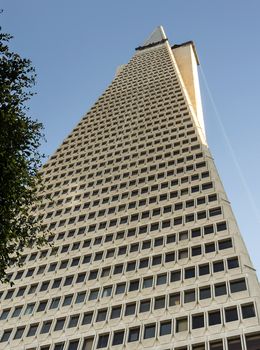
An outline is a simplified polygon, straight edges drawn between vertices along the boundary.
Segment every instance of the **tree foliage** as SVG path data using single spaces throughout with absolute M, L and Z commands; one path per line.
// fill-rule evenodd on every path
M 0 281 L 8 281 L 6 271 L 8 267 L 20 262 L 22 252 L 27 247 L 39 246 L 45 243 L 45 239 L 39 235 L 40 225 L 31 214 L 31 210 L 32 205 L 39 202 L 39 198 L 38 191 L 41 181 L 38 171 L 42 159 L 39 149 L 43 136 L 42 132 L 43 128 L 40 122 L 32 120 L 28 115 L 28 107 L 25 105 L 34 93 L 31 90 L 35 83 L 35 71 L 31 64 L 30 60 L 22 58 L 16 53 L 10 51 L 9 46 L 9 42 L 12 37 L 8 34 L 4 33 L 0 29 L 0 144 Z

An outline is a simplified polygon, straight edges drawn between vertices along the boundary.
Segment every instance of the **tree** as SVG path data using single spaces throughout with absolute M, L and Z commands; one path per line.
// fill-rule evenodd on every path
M 43 137 L 43 125 L 37 121 L 32 120 L 28 115 L 28 108 L 26 104 L 34 93 L 31 90 L 35 83 L 35 71 L 31 64 L 30 60 L 22 58 L 16 53 L 10 51 L 9 46 L 9 42 L 12 36 L 2 32 L 0 27 L 0 146 L 0 281 L 4 282 L 8 281 L 7 268 L 15 263 L 20 264 L 21 256 L 25 248 L 30 247 L 40 246 L 47 241 L 40 233 L 40 224 L 33 216 L 31 210 L 32 206 L 40 201 L 38 190 L 41 185 L 41 178 L 38 170 L 41 165 L 42 156 L 39 151 L 39 147 Z

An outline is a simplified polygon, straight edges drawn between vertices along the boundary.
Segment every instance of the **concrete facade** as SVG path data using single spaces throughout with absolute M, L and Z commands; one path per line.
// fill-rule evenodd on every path
M 206 142 L 197 71 L 197 57 L 193 43 L 170 46 L 160 26 L 126 65 L 121 66 L 114 80 L 42 169 L 47 191 L 54 199 L 53 203 L 46 200 L 40 208 L 33 208 L 34 214 L 43 220 L 43 230 L 50 230 L 53 246 L 27 252 L 24 256 L 24 267 L 10 269 L 10 276 L 15 285 L 1 285 L 0 349 L 39 350 L 149 349 L 168 350 L 260 350 L 259 302 L 260 292 L 258 280 Z

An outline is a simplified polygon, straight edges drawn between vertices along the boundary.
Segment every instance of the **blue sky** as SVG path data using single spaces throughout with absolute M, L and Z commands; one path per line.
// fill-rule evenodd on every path
M 134 52 L 134 48 L 140 45 L 157 25 L 163 25 L 171 45 L 191 40 L 195 42 L 203 71 L 228 140 L 232 148 L 231 152 L 222 131 L 205 85 L 201 78 L 201 85 L 208 142 L 216 162 L 221 177 L 255 267 L 260 277 L 260 201 L 259 161 L 260 145 L 260 118 L 259 114 L 260 88 L 260 66 L 259 62 L 260 46 L 260 2 L 256 0 L 220 0 L 216 1 L 200 0 L 133 0 L 129 1 L 115 0 L 107 1 L 95 0 L 46 0 L 42 1 L 28 0 L 2 0 L 1 7 L 5 11 L 1 16 L 1 23 L 3 30 L 14 35 L 11 48 L 23 56 L 31 59 L 37 71 L 37 94 L 30 103 L 32 116 L 44 123 L 47 143 L 42 146 L 43 151 L 48 155 L 52 153 L 112 80 L 117 66 L 128 61 Z

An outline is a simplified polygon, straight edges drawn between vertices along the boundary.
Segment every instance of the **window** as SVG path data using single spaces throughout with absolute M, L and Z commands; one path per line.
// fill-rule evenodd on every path
M 166 335 L 171 334 L 172 328 L 172 326 L 171 321 L 165 321 L 160 323 L 160 330 L 159 335 L 162 336 Z
M 118 264 L 120 265 L 115 265 L 114 270 L 113 274 L 114 272 L 114 274 L 118 274 L 122 273 L 123 269 L 123 264 Z
M 139 263 L 139 268 L 144 268 L 148 267 L 149 261 L 149 259 L 147 258 L 145 259 L 141 259 Z
M 254 317 L 256 316 L 255 311 L 254 305 L 252 303 L 250 304 L 242 305 L 241 307 L 242 311 L 242 315 L 243 319 L 245 319 L 249 318 Z
M 94 271 L 90 271 L 89 278 L 87 279 L 92 280 L 93 280 L 97 278 L 98 270 L 92 270 Z
M 214 273 L 222 271 L 224 271 L 224 262 L 222 261 L 217 261 L 213 262 L 213 271 Z
M 103 310 L 98 310 L 97 316 L 96 318 L 96 322 L 106 321 L 104 320 L 106 320 L 107 310 L 108 309 L 101 309 Z
M 205 244 L 205 253 L 208 253 L 215 252 L 215 243 L 209 243 Z
M 153 277 L 146 277 L 148 278 L 144 278 L 143 283 L 143 288 L 148 288 L 152 287 L 153 283 Z
M 126 284 L 124 283 L 119 284 L 117 285 L 115 294 L 121 294 L 125 292 Z
M 166 262 L 171 262 L 175 260 L 175 253 L 173 252 L 169 253 L 166 253 L 165 258 L 165 262 L 168 263 Z
M 155 324 L 150 324 L 152 325 L 145 325 L 144 330 L 144 339 L 152 338 L 155 337 Z
M 110 286 L 105 287 L 103 288 L 102 297 L 107 297 L 111 296 L 112 292 L 112 287 Z
M 79 340 L 73 340 L 69 342 L 69 345 L 67 350 L 77 350 L 78 348 Z
M 226 322 L 230 322 L 238 320 L 238 316 L 237 307 L 231 307 L 233 308 L 229 308 L 225 309 L 225 316 Z
M 136 314 L 135 313 L 136 304 L 134 303 L 130 304 L 127 304 L 125 310 L 125 316 L 132 315 Z
M 83 345 L 81 350 L 91 350 L 93 345 L 94 339 L 94 337 L 87 337 L 89 338 L 85 338 L 84 341 Z
M 195 268 L 193 267 L 189 268 L 185 268 L 185 279 L 187 279 L 195 277 Z
M 227 228 L 226 222 L 219 222 L 221 223 L 217 223 L 217 230 L 218 232 L 226 230 Z
M 213 225 L 208 225 L 210 226 L 205 226 L 204 229 L 204 233 L 205 235 L 209 234 L 214 233 L 214 229 Z
M 201 287 L 199 290 L 199 296 L 200 300 L 207 299 L 207 298 L 211 298 L 211 288 L 209 287 Z
M 128 338 L 128 342 L 132 342 L 137 341 L 139 340 L 140 328 L 141 327 L 136 327 L 134 328 L 130 328 Z
M 72 328 L 77 326 L 79 318 L 79 315 L 75 315 L 71 316 L 69 321 L 68 328 Z
M 111 316 L 110 318 L 112 319 L 119 318 L 121 314 L 121 306 L 114 306 L 113 308 L 112 306 Z
M 73 295 L 68 295 L 64 297 L 64 300 L 62 306 L 69 306 L 70 305 L 72 301 Z
M 169 301 L 169 306 L 176 306 L 180 305 L 180 293 L 172 293 L 174 294 L 170 294 Z
M 17 330 L 14 336 L 14 339 L 21 339 L 22 336 L 24 332 L 25 328 L 26 327 L 21 327 L 17 328 Z
M 3 310 L 1 315 L 0 320 L 5 320 L 7 317 L 10 311 L 10 309 L 7 309 Z
M 209 326 L 218 325 L 216 324 L 221 324 L 221 315 L 219 310 L 215 310 L 217 311 L 212 311 L 208 313 L 208 318 Z
M 191 233 L 191 237 L 193 238 L 202 236 L 201 235 L 201 229 L 199 228 L 195 228 L 197 229 L 192 229 Z
M 18 317 L 20 315 L 22 308 L 23 307 L 19 306 L 15 308 L 11 317 Z
M 227 249 L 232 247 L 232 240 L 230 239 L 226 239 L 228 240 L 223 240 L 218 242 L 219 248 L 219 250 L 222 250 Z
M 181 250 L 177 253 L 179 253 L 179 259 L 183 259 L 188 258 L 188 251 L 186 248 L 185 250 Z
M 157 309 L 165 308 L 165 297 L 158 297 L 156 298 L 155 299 L 154 307 L 155 311 Z
M 60 301 L 60 297 L 56 298 L 53 298 L 51 302 L 50 309 L 54 309 L 58 307 Z
M 126 271 L 134 271 L 136 266 L 136 262 L 135 261 L 133 262 L 129 262 L 127 263 L 127 267 Z
M 47 321 L 43 322 L 43 323 L 40 333 L 43 334 L 48 333 L 50 329 L 52 322 L 53 321 Z
M 192 318 L 192 329 L 196 329 L 204 327 L 204 315 L 202 314 L 198 314 L 200 315 L 193 315 Z
M 72 284 L 73 278 L 73 276 L 67 276 L 64 283 L 64 286 L 68 286 Z
M 239 262 L 237 257 L 233 258 L 227 259 L 228 269 L 231 269 L 239 267 Z
M 65 321 L 65 318 L 60 318 L 62 319 L 57 319 L 55 326 L 54 331 L 58 331 L 63 329 Z
M 196 344 L 192 346 L 192 350 L 205 350 L 205 344 L 203 343 L 199 343 L 201 344 Z
M 221 284 L 216 284 L 215 287 L 215 296 L 227 295 L 225 294 L 227 294 L 226 283 L 219 283 Z
M 176 333 L 183 332 L 183 331 L 187 331 L 188 329 L 188 321 L 186 316 L 185 318 L 177 319 L 176 322 Z
M 52 289 L 60 288 L 59 287 L 61 283 L 61 278 L 57 279 L 56 278 L 53 282 L 52 287 Z
M 161 285 L 166 284 L 167 280 L 167 274 L 162 274 L 157 276 L 156 285 Z
M 142 312 L 146 312 L 150 311 L 151 301 L 150 299 L 142 301 L 141 300 L 140 305 L 139 312 L 142 313 Z
M 13 295 L 14 291 L 15 290 L 10 290 L 8 291 L 7 292 L 5 297 L 6 301 L 7 299 L 11 299 Z
M 3 334 L 0 342 L 7 342 L 9 340 L 12 330 L 5 330 Z
M 188 231 L 183 231 L 185 232 L 180 232 L 179 235 L 179 241 L 187 240 L 188 238 Z
M 27 336 L 27 337 L 34 336 L 36 333 L 38 326 L 38 324 L 33 324 L 35 325 L 31 325 L 28 331 Z
M 60 344 L 55 344 L 54 349 L 55 350 L 63 350 L 64 348 L 64 343 L 58 343 Z
M 216 341 L 210 342 L 210 346 L 209 350 L 224 350 L 223 345 L 223 341 L 221 340 Z
M 37 312 L 41 312 L 45 310 L 47 305 L 47 301 L 45 300 L 46 301 L 41 301 L 39 304 L 38 309 L 37 307 Z
M 153 256 L 152 259 L 152 264 L 153 266 L 161 264 L 162 258 L 162 256 L 160 255 L 156 256 Z
M 97 348 L 102 348 L 107 347 L 108 342 L 109 334 L 102 334 L 104 335 L 100 335 L 98 341 Z
M 93 290 L 91 290 L 89 296 L 88 300 L 96 300 L 98 297 L 99 290 L 97 289 Z
M 257 350 L 259 346 L 260 342 L 260 334 L 258 333 L 259 334 L 246 335 L 246 342 L 247 350 Z
M 117 331 L 114 333 L 112 345 L 118 345 L 123 344 L 124 336 L 124 330 L 120 331 Z
M 234 293 L 246 290 L 247 288 L 246 289 L 246 284 L 245 279 L 240 279 L 242 280 L 231 281 L 230 283 L 230 287 L 231 293 Z
M 32 303 L 28 304 L 24 312 L 24 315 L 27 315 L 32 314 L 34 309 L 35 303 Z
M 83 319 L 82 321 L 82 325 L 91 324 L 93 316 L 93 312 L 87 312 L 89 313 L 84 313 Z
M 82 273 L 78 274 L 76 281 L 76 283 L 80 283 L 84 282 L 86 275 L 86 273 Z
M 228 350 L 242 350 L 242 347 L 240 337 L 238 337 L 234 338 L 228 339 Z
M 178 271 L 172 271 L 171 274 L 171 282 L 176 282 L 181 280 L 181 270 L 176 270 Z
M 209 264 L 202 264 L 204 265 L 199 265 L 199 275 L 201 276 L 209 274 L 210 270 L 209 272 Z
M 193 289 L 194 290 L 190 290 L 184 291 L 184 303 L 194 302 L 196 300 L 195 297 L 195 290 Z

